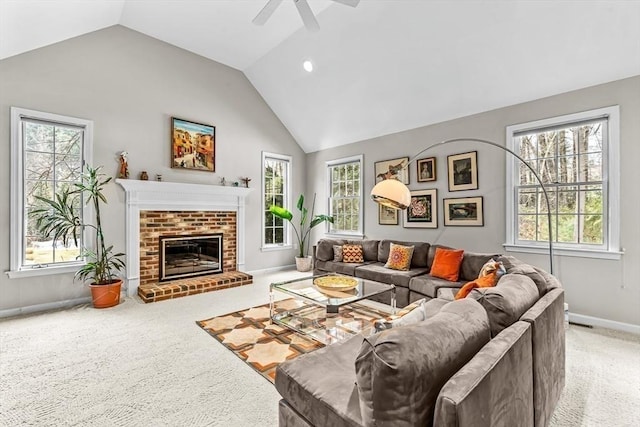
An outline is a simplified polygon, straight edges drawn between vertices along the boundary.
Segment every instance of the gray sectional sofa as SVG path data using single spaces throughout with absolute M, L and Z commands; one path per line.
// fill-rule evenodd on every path
M 280 427 L 338 426 L 547 426 L 564 385 L 565 363 L 564 318 L 563 313 L 564 291 L 554 276 L 509 256 L 500 256 L 507 272 L 493 288 L 474 289 L 467 298 L 456 301 L 438 297 L 438 290 L 452 288 L 425 280 L 424 292 L 411 289 L 412 281 L 428 273 L 429 264 L 399 278 L 394 275 L 395 285 L 406 288 L 406 298 L 424 297 L 416 309 L 424 310 L 426 319 L 412 324 L 398 326 L 364 337 L 359 335 L 281 364 L 276 371 L 276 388 L 282 396 L 279 406 Z M 379 267 L 380 246 L 374 259 L 372 245 L 365 263 L 350 270 L 354 275 L 371 274 L 371 268 L 359 271 L 368 265 Z M 322 252 L 319 244 L 316 256 L 316 272 L 332 271 Z M 470 272 L 459 272 L 464 279 L 473 279 Z M 429 254 L 430 247 L 423 246 L 418 252 Z
M 429 274 L 437 248 L 449 248 L 441 245 L 431 245 L 426 242 L 410 242 L 394 240 L 375 240 L 371 239 L 354 241 L 327 239 L 321 239 L 314 248 L 313 255 L 314 274 L 338 273 L 396 285 L 396 302 L 398 307 L 403 307 L 417 300 L 424 298 L 430 299 L 437 298 L 452 300 L 458 289 L 468 282 L 477 278 L 481 268 L 489 259 L 500 256 L 499 254 L 465 252 L 460 269 L 459 280 L 454 282 L 434 277 Z M 414 247 L 411 264 L 411 268 L 407 271 L 392 270 L 384 267 L 388 259 L 391 243 Z M 342 245 L 347 243 L 363 245 L 364 263 L 354 263 L 334 262 L 333 245 Z M 383 293 L 381 301 L 389 304 L 390 295 Z

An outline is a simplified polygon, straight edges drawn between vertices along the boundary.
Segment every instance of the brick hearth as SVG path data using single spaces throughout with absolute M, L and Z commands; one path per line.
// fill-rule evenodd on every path
M 138 288 L 138 294 L 143 301 L 152 302 L 244 285 L 252 283 L 252 276 L 242 272 L 236 271 L 237 247 L 236 242 L 236 213 L 228 211 L 140 211 L 140 284 Z M 211 234 L 214 233 L 223 233 L 223 273 L 164 282 L 159 282 L 159 237 L 168 235 L 175 236 L 186 236 L 194 234 Z

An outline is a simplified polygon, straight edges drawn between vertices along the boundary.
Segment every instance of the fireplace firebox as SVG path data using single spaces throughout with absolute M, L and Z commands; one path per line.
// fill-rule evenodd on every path
M 181 236 L 160 236 L 160 281 L 164 281 L 204 275 L 222 273 L 223 239 L 223 233 L 212 234 Z

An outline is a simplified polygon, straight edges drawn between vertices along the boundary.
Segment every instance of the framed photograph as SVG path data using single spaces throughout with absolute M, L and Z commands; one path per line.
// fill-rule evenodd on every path
M 436 157 L 430 157 L 417 160 L 417 182 L 427 182 L 436 180 Z
M 398 225 L 399 221 L 398 216 L 398 210 L 385 206 L 379 204 L 379 225 Z
M 483 215 L 483 196 L 477 197 L 444 199 L 444 226 L 484 226 Z
M 453 192 L 454 191 L 473 190 L 478 189 L 477 153 L 477 151 L 464 153 L 448 156 L 448 183 L 449 191 Z
M 385 179 L 396 179 L 407 185 L 409 184 L 409 167 L 403 168 L 409 161 L 409 157 L 398 158 L 390 160 L 375 162 L 374 166 L 375 176 L 375 182 L 377 183 Z
M 171 167 L 174 168 L 215 172 L 215 126 L 197 123 L 172 117 L 171 136 Z
M 403 226 L 406 228 L 438 228 L 437 211 L 437 189 L 430 189 L 428 190 L 419 190 L 411 191 L 411 202 L 409 207 L 405 210 L 405 214 Z

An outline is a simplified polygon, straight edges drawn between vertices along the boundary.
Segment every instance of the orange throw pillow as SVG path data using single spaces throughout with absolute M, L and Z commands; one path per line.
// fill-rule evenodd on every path
M 434 259 L 430 272 L 432 276 L 451 281 L 458 281 L 460 266 L 463 258 L 464 250 L 452 250 L 440 248 L 436 248 Z
M 498 271 L 496 270 L 486 276 L 481 277 L 473 281 L 467 283 L 459 290 L 455 296 L 455 300 L 461 299 L 466 297 L 473 289 L 477 288 L 492 287 L 496 285 L 497 279 L 497 275 Z

